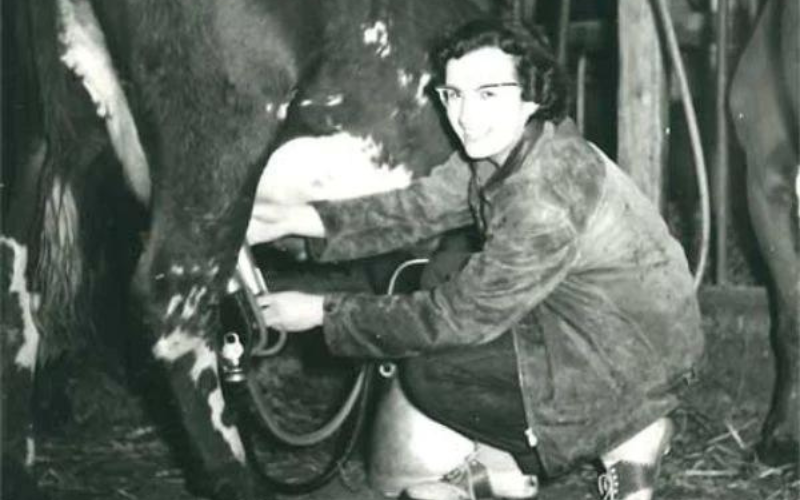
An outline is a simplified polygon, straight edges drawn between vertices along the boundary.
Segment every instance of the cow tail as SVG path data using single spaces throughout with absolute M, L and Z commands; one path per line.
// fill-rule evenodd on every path
M 81 165 L 80 157 L 92 156 L 86 147 L 87 137 L 77 137 L 81 129 L 74 114 L 75 106 L 79 106 L 70 87 L 69 74 L 60 61 L 58 15 L 55 1 L 31 2 L 20 0 L 18 8 L 30 42 L 21 50 L 34 66 L 38 98 L 37 109 L 46 152 L 39 168 L 36 190 L 36 208 L 32 215 L 28 239 L 32 266 L 28 270 L 33 289 L 41 295 L 35 317 L 45 337 L 44 354 L 55 354 L 71 347 L 90 327 L 90 293 L 92 278 L 86 258 L 81 216 L 81 187 L 79 181 L 84 182 L 87 171 Z

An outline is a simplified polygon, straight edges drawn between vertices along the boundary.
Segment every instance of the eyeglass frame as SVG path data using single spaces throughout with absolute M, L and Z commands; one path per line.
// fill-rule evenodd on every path
M 478 93 L 482 91 L 498 88 L 503 88 L 516 87 L 522 89 L 522 85 L 518 82 L 500 82 L 487 84 L 471 89 L 461 89 L 443 84 L 434 86 L 433 89 L 439 100 L 443 106 L 448 107 L 452 105 L 449 98 L 445 96 L 445 92 L 454 91 L 459 93 L 461 98 L 468 93 Z

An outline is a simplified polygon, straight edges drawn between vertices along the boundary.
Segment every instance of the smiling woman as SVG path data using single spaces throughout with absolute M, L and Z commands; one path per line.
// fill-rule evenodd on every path
M 538 108 L 538 103 L 521 100 L 521 85 L 516 82 L 516 65 L 512 57 L 496 47 L 484 47 L 447 62 L 447 85 L 437 87 L 437 91 L 445 107 L 450 124 L 462 143 L 466 153 L 472 159 L 489 159 L 496 165 L 501 165 L 517 142 L 529 119 Z
M 455 31 L 437 58 L 444 83 L 436 88 L 448 121 L 464 150 L 406 188 L 343 201 L 318 201 L 293 207 L 257 206 L 255 211 L 273 220 L 264 224 L 274 238 L 291 234 L 309 237 L 313 255 L 320 260 L 343 260 L 378 254 L 417 243 L 459 227 L 473 226 L 480 235 L 481 246 L 452 276 L 425 291 L 383 297 L 337 293 L 316 295 L 294 292 L 272 294 L 261 299 L 266 323 L 293 332 L 320 326 L 331 352 L 345 356 L 401 359 L 400 376 L 409 399 L 422 413 L 494 452 L 471 454 L 437 482 L 406 485 L 409 498 L 474 498 L 479 490 L 514 499 L 533 494 L 490 467 L 493 456 L 511 453 L 523 474 L 559 474 L 586 460 L 599 459 L 604 469 L 598 480 L 602 497 L 635 500 L 651 499 L 659 463 L 674 430 L 667 415 L 678 406 L 678 392 L 691 377 L 704 345 L 697 302 L 684 252 L 668 231 L 658 211 L 611 160 L 580 136 L 573 122 L 565 116 L 568 99 L 565 78 L 543 41 L 520 26 L 477 20 Z

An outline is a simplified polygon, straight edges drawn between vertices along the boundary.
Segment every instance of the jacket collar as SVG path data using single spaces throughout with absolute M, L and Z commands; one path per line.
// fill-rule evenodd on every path
M 541 141 L 542 136 L 551 136 L 555 134 L 568 136 L 579 135 L 577 127 L 571 118 L 566 118 L 557 124 L 551 121 L 539 120 L 531 120 L 519 141 L 512 151 L 504 164 L 492 172 L 488 177 L 481 187 L 484 193 L 492 190 L 515 173 L 519 171 L 527 164 L 530 157 Z M 473 166 L 474 175 L 478 172 L 477 166 Z
M 531 120 L 524 131 L 522 136 L 510 153 L 504 164 L 494 170 L 482 187 L 485 192 L 500 184 L 513 174 L 520 170 L 525 162 L 524 160 L 530 153 L 538 142 L 545 128 L 545 123 L 541 120 Z

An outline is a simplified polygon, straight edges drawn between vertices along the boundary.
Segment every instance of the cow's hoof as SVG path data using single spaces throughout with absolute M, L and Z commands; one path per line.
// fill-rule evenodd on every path
M 793 463 L 800 466 L 800 445 L 796 437 L 786 436 L 771 435 L 764 438 L 756 447 L 756 453 L 760 461 L 769 466 L 778 467 Z

